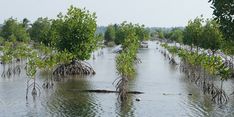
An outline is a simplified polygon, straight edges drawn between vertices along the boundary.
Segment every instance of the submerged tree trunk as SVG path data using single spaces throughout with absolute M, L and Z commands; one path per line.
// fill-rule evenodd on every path
M 94 93 L 121 93 L 119 91 L 107 90 L 103 89 L 89 90 L 81 90 L 77 89 L 73 89 L 69 91 L 81 92 Z M 128 94 L 142 94 L 145 92 L 135 91 L 127 91 Z

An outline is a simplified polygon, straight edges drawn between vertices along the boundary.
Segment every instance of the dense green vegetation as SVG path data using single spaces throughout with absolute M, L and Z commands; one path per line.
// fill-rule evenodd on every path
M 151 38 L 158 38 L 163 42 L 162 46 L 167 49 L 171 56 L 165 51 L 161 52 L 170 59 L 170 63 L 177 64 L 174 55 L 178 55 L 181 59 L 180 68 L 194 83 L 201 87 L 204 93 L 211 95 L 213 101 L 220 103 L 227 102 L 228 98 L 223 89 L 223 81 L 231 78 L 233 74 L 233 62 L 227 60 L 227 55 L 234 55 L 234 39 L 233 1 L 224 1 L 210 0 L 213 6 L 215 19 L 208 19 L 204 20 L 202 16 L 189 21 L 187 26 L 183 28 L 178 28 L 162 29 L 164 28 L 152 29 L 147 28 L 143 25 L 135 24 L 124 22 L 120 24 L 111 24 L 106 27 L 101 27 L 99 31 L 96 30 L 97 26 L 96 21 L 96 14 L 92 13 L 85 9 L 81 9 L 71 6 L 68 10 L 66 14 L 59 13 L 56 19 L 50 19 L 41 17 L 31 24 L 29 20 L 25 18 L 22 22 L 12 18 L 7 19 L 0 28 L 0 42 L 2 54 L 0 58 L 3 65 L 3 70 L 2 77 L 11 77 L 20 74 L 23 67 L 26 71 L 26 74 L 29 78 L 27 84 L 27 96 L 30 88 L 32 88 L 32 94 L 37 95 L 40 90 L 36 80 L 36 75 L 39 70 L 49 72 L 49 77 L 43 85 L 44 88 L 49 88 L 53 86 L 53 76 L 56 76 L 57 80 L 61 78 L 60 76 L 82 74 L 96 74 L 93 69 L 85 60 L 91 59 L 91 53 L 101 46 L 103 41 L 107 45 L 111 46 L 116 45 L 121 45 L 122 52 L 116 56 L 116 66 L 117 72 L 120 77 L 116 84 L 116 88 L 119 92 L 119 98 L 122 102 L 127 99 L 128 84 L 128 80 L 134 77 L 136 71 L 134 65 L 138 62 L 137 53 L 140 43 Z M 218 79 L 221 81 L 220 87 L 214 86 L 214 81 Z M 170 42 L 174 42 L 174 46 L 169 46 Z M 179 48 L 177 45 L 179 42 Z
M 126 35 L 124 31 L 126 30 L 123 30 L 121 24 L 120 25 L 114 24 L 115 25 L 110 25 L 108 26 L 104 36 L 105 42 L 108 46 L 108 43 L 113 43 L 113 41 L 116 45 L 123 44 L 125 36 L 126 36 Z M 144 25 L 134 24 L 134 29 L 139 41 L 144 41 L 149 40 L 150 34 L 149 30 L 146 29 Z
M 232 0 L 210 0 L 208 1 L 212 4 L 212 8 L 214 9 L 213 13 L 216 17 L 215 16 L 215 20 L 221 24 L 220 27 L 220 28 L 224 35 L 226 40 L 231 41 L 233 42 L 234 40 L 234 16 L 233 18 L 234 10 L 233 12 L 234 6 L 234 1 Z
M 225 38 L 219 28 L 221 26 L 214 20 L 207 19 L 205 22 L 203 18 L 197 18 L 188 22 L 188 24 L 183 31 L 183 33 L 178 33 L 179 35 L 174 40 L 172 35 L 167 39 L 171 40 L 165 42 L 170 42 L 174 41 L 175 42 L 181 43 L 179 47 L 177 46 L 169 46 L 167 43 L 161 45 L 168 50 L 168 52 L 172 54 L 172 56 L 167 55 L 167 51 L 162 51 L 163 54 L 170 59 L 170 63 L 175 63 L 175 54 L 179 56 L 181 59 L 180 63 L 180 67 L 181 71 L 185 73 L 189 79 L 190 79 L 201 88 L 205 94 L 209 94 L 214 102 L 223 103 L 227 102 L 228 98 L 226 94 L 223 89 L 223 81 L 231 78 L 233 73 L 233 65 L 232 61 L 228 61 L 226 56 L 222 54 L 216 54 L 217 50 L 224 50 L 226 43 Z M 213 82 L 218 79 L 216 78 L 220 78 L 221 84 L 218 88 Z M 173 30 L 168 33 L 173 35 Z M 187 47 L 182 45 L 184 45 L 187 45 L 191 48 L 185 48 Z M 178 37 L 180 37 L 180 41 L 178 41 Z M 210 50 L 210 52 L 206 50 Z
M 15 19 L 11 18 L 5 21 L 0 33 L 1 37 L 2 45 L 1 50 L 3 54 L 0 58 L 4 68 L 2 75 L 2 77 L 11 77 L 19 74 L 22 68 L 26 69 L 26 74 L 29 78 L 27 85 L 27 95 L 29 88 L 33 88 L 31 94 L 36 95 L 40 92 L 38 84 L 35 81 L 38 70 L 49 72 L 49 77 L 43 85 L 44 88 L 49 88 L 53 86 L 52 78 L 54 74 L 58 78 L 62 75 L 87 74 L 95 74 L 95 73 L 91 66 L 82 60 L 86 60 L 91 57 L 91 53 L 98 47 L 97 45 L 100 40 L 101 35 L 95 35 L 96 27 L 96 18 L 95 14 L 83 9 L 76 8 L 72 6 L 68 10 L 66 15 L 59 14 L 58 19 L 38 18 L 29 28 L 28 24 L 28 20 L 24 19 L 22 23 L 19 22 Z
M 234 41 L 233 43 L 234 35 L 234 19 L 233 15 L 234 11 L 233 12 L 234 6 L 234 1 L 230 0 L 224 1 L 213 0 L 209 0 L 209 1 L 212 5 L 212 7 L 210 7 L 214 9 L 213 14 L 215 16 L 215 20 L 220 24 L 219 27 L 219 28 L 224 36 L 225 43 L 224 41 L 223 46 L 222 50 L 227 54 L 234 54 Z
M 180 70 L 185 73 L 188 79 L 189 79 L 202 89 L 203 92 L 210 95 L 212 100 L 217 103 L 226 103 L 228 99 L 228 95 L 224 92 L 223 87 L 223 81 L 227 80 L 231 77 L 232 73 L 232 69 L 223 61 L 221 56 L 215 56 L 207 55 L 204 51 L 200 53 L 195 52 L 181 48 L 177 48 L 176 46 L 170 46 L 167 44 L 162 44 L 162 46 L 168 50 L 170 54 L 176 54 L 181 58 L 180 65 Z M 216 86 L 214 83 L 215 80 L 220 80 L 221 82 L 220 87 Z M 163 53 L 166 54 L 165 50 Z
M 1 37 L 1 41 L 3 37 L 4 39 L 4 40 L 8 41 L 17 42 L 15 41 L 28 42 L 30 40 L 29 33 L 27 31 L 27 27 L 25 27 L 24 23 L 18 22 L 16 19 L 11 18 L 7 19 L 4 23 L 4 24 L 1 29 L 0 35 Z
M 114 42 L 116 37 L 117 25 L 109 25 L 108 27 L 107 25 L 107 31 L 106 29 L 104 36 L 106 46 L 107 45 L 109 45 Z
M 82 60 L 86 60 L 90 58 L 90 53 L 94 51 L 96 49 L 97 45 L 97 40 L 93 37 L 95 37 L 96 25 L 96 17 L 94 13 L 93 14 L 89 13 L 89 11 L 76 8 L 71 6 L 66 15 L 60 15 L 58 19 L 54 20 L 52 25 L 55 27 L 55 33 L 58 35 L 53 36 L 56 44 L 56 48 L 60 51 L 64 51 L 66 50 L 74 55 L 75 57 L 74 59 Z
M 171 30 L 166 32 L 167 31 L 162 32 L 161 30 L 158 34 L 159 34 L 159 38 L 163 39 L 166 38 L 167 41 L 179 43 L 187 45 L 189 45 L 191 50 L 194 48 L 198 51 L 199 48 L 210 49 L 214 54 L 218 49 L 224 50 L 225 47 L 226 49 L 226 42 L 222 33 L 219 28 L 220 24 L 218 24 L 215 20 L 211 19 L 207 19 L 205 22 L 202 17 L 198 17 L 193 20 L 191 20 L 189 21 L 187 26 L 183 29 L 177 28 L 175 28 Z M 231 53 L 230 50 L 231 50 L 229 47 L 229 53 Z M 161 34 L 163 38 L 160 37 Z
M 123 50 L 116 58 L 116 68 L 120 77 L 120 81 L 119 79 L 116 85 L 117 90 L 120 92 L 119 97 L 121 101 L 125 101 L 127 98 L 128 85 L 128 81 L 129 79 L 134 77 L 135 73 L 135 70 L 134 63 L 136 63 L 137 59 L 137 51 L 139 47 L 139 43 L 142 37 L 141 36 L 143 35 L 138 35 L 138 25 L 133 25 L 135 24 L 129 23 L 123 22 L 123 23 L 119 25 L 119 30 L 121 31 L 122 37 L 123 43 L 122 41 L 122 46 Z
M 29 30 L 29 32 L 31 40 L 32 40 L 38 43 L 42 43 L 48 46 L 53 44 L 51 44 L 50 36 L 50 32 L 52 23 L 51 20 L 47 19 L 49 18 L 43 18 L 41 17 L 39 18 L 34 22 Z

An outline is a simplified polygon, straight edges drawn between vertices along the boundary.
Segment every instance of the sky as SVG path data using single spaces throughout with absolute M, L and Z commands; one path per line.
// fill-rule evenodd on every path
M 86 8 L 92 12 L 96 12 L 97 18 L 97 24 L 100 26 L 106 26 L 109 24 L 120 23 L 126 21 L 136 23 L 143 24 L 149 27 L 170 27 L 185 26 L 189 20 L 196 18 L 198 16 L 202 15 L 206 18 L 212 18 L 212 14 L 213 10 L 210 7 L 208 0 L 0 0 L 0 25 L 7 19 L 11 17 L 21 20 L 26 17 L 32 22 L 34 21 L 39 17 L 44 17 L 55 18 L 59 12 L 66 13 L 67 9 L 71 5 L 81 8 Z

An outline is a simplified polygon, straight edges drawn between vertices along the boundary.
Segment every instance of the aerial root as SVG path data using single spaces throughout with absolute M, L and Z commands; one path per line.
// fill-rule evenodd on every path
M 92 75 L 96 74 L 96 73 L 89 63 L 82 61 L 72 61 L 71 63 L 67 64 L 60 65 L 53 73 L 55 75 L 61 76 L 72 75 Z
M 118 81 L 117 82 L 115 86 L 116 86 L 116 91 L 120 92 L 119 93 L 118 95 L 118 99 L 119 101 L 123 101 L 127 100 L 128 86 L 128 79 L 127 78 L 122 76 L 121 78 L 117 78 L 118 80 L 119 81 L 116 80 L 114 81 Z
M 228 103 L 226 102 L 230 99 L 229 98 L 225 92 L 222 88 L 222 82 L 224 81 L 221 81 L 221 88 L 219 88 L 216 86 L 215 86 L 211 76 L 206 73 L 206 71 L 202 70 L 203 69 L 198 66 L 193 66 L 188 63 L 184 60 L 181 60 L 179 68 L 180 68 L 180 72 L 183 72 L 190 81 L 195 83 L 197 86 L 201 88 L 204 94 L 207 94 L 211 96 L 211 100 L 216 103 L 221 104 Z
M 39 93 L 39 97 L 41 93 L 39 84 L 37 83 L 36 82 L 34 78 L 33 81 L 30 85 L 30 81 L 33 79 L 31 79 L 27 81 L 26 95 L 26 101 L 28 98 L 28 93 L 30 88 L 32 88 L 32 92 L 31 93 L 33 97 L 37 96 Z M 37 92 L 38 92 L 38 93 L 37 94 Z

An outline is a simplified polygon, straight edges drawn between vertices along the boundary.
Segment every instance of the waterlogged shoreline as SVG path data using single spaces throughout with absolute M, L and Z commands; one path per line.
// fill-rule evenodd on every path
M 205 95 L 179 71 L 177 66 L 170 65 L 164 57 L 156 48 L 162 48 L 156 45 L 156 42 L 149 42 L 149 48 L 140 49 L 137 56 L 141 59 L 142 63 L 136 65 L 137 74 L 135 78 L 129 81 L 129 91 L 141 91 L 145 94 L 135 95 L 129 95 L 129 99 L 126 103 L 121 105 L 117 99 L 117 94 L 111 94 L 81 93 L 76 93 L 66 90 L 77 89 L 85 90 L 96 89 L 104 89 L 115 90 L 113 82 L 117 77 L 115 66 L 115 58 L 116 54 L 112 53 L 112 48 L 104 48 L 103 52 L 104 52 L 103 56 L 96 56 L 95 60 L 92 59 L 88 61 L 94 68 L 97 74 L 93 76 L 88 76 L 82 77 L 78 76 L 74 77 L 67 77 L 66 80 L 58 82 L 54 82 L 54 87 L 50 89 L 41 89 L 41 95 L 34 100 L 30 93 L 28 102 L 25 99 L 26 81 L 26 77 L 22 75 L 19 77 L 0 79 L 0 110 L 1 116 L 55 116 L 102 116 L 106 117 L 113 116 L 145 116 L 150 117 L 154 116 L 156 111 L 158 116 L 163 116 L 167 117 L 174 116 L 195 116 L 220 116 L 227 115 L 231 116 L 234 109 L 234 100 L 231 95 L 229 102 L 225 105 L 219 105 L 215 104 Z M 232 87 L 233 80 L 230 80 L 225 83 L 225 89 L 231 92 L 234 87 Z M 37 82 L 41 87 L 47 75 L 45 75 L 39 75 Z M 137 97 L 141 99 L 140 101 L 136 101 Z

